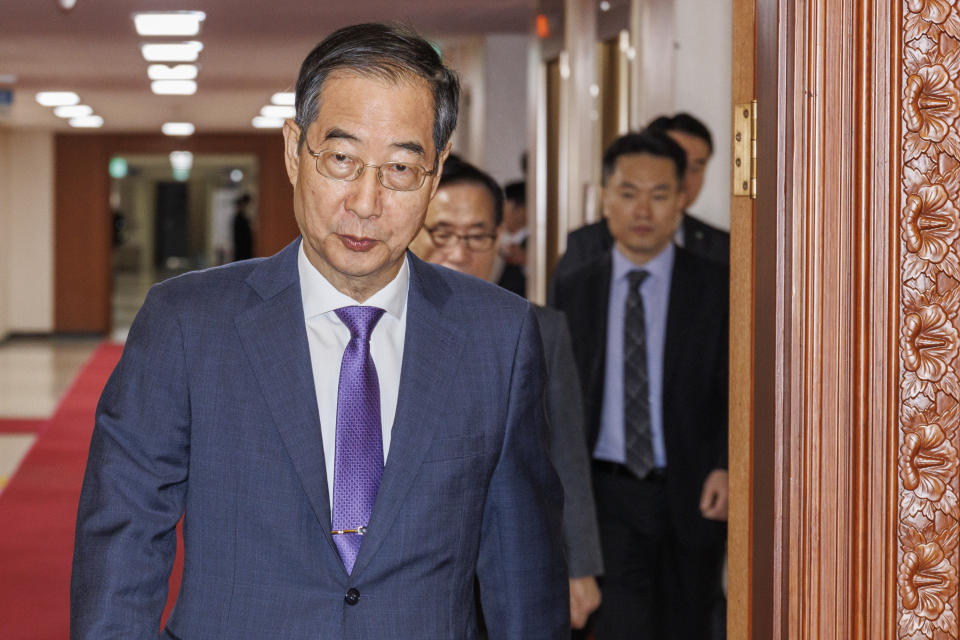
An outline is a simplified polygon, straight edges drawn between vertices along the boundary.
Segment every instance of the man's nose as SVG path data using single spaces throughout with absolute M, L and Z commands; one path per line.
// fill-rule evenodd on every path
M 470 260 L 471 254 L 470 250 L 466 247 L 466 239 L 458 236 L 453 243 L 448 247 L 447 252 L 448 259 L 452 262 L 459 264 L 462 264 Z
M 367 167 L 359 177 L 350 183 L 349 195 L 346 201 L 347 209 L 355 213 L 359 218 L 364 219 L 379 215 L 381 206 L 381 196 L 383 188 L 379 181 L 376 168 Z

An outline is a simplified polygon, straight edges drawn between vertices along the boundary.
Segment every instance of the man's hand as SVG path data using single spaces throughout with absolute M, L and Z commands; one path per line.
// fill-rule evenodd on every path
M 589 615 L 600 606 L 601 596 L 596 580 L 592 575 L 579 578 L 571 578 L 569 582 L 571 625 L 574 629 L 582 629 L 586 623 Z
M 726 521 L 728 516 L 728 471 L 721 469 L 716 469 L 709 474 L 704 483 L 700 504 L 700 509 L 703 517 L 711 520 Z

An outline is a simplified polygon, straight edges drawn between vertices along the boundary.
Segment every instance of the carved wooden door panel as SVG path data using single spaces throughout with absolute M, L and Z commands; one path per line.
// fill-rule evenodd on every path
M 957 374 L 960 342 L 960 264 L 957 241 L 960 236 L 960 137 L 957 127 L 960 114 L 960 11 L 956 3 L 943 0 L 907 0 L 899 26 L 903 45 L 898 59 L 902 90 L 899 97 L 901 161 L 899 165 L 900 297 L 899 340 L 900 368 L 900 397 L 898 469 L 897 638 L 958 638 L 958 534 L 960 527 L 958 500 L 958 447 L 960 443 L 960 379 Z
M 960 0 L 755 0 L 756 90 L 759 105 L 758 190 L 747 273 L 751 285 L 732 300 L 749 306 L 746 369 L 731 374 L 749 383 L 747 445 L 732 439 L 730 638 L 951 640 L 960 638 L 958 582 L 960 523 L 960 219 Z M 743 487 L 736 484 L 740 473 L 749 478 Z

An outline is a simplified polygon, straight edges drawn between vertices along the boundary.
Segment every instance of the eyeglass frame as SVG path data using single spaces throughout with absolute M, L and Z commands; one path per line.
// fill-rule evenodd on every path
M 441 229 L 456 238 L 456 242 L 452 242 L 448 244 L 440 244 L 435 240 L 434 235 L 436 231 L 441 230 L 440 226 L 428 227 L 425 224 L 423 228 L 427 233 L 435 247 L 440 248 L 450 248 L 455 246 L 462 241 L 468 250 L 477 253 L 489 251 L 494 248 L 496 239 L 498 234 L 495 232 L 483 234 L 460 234 L 448 229 Z M 490 246 L 483 249 L 478 249 L 471 247 L 470 238 L 487 238 L 491 240 Z
M 368 167 L 376 169 L 378 182 L 383 187 L 392 191 L 405 192 L 417 191 L 423 187 L 428 176 L 436 175 L 436 168 L 429 170 L 421 165 L 409 162 L 389 161 L 378 165 L 370 163 L 364 163 L 362 159 L 347 153 L 331 149 L 313 151 L 305 139 L 304 144 L 308 152 L 315 160 L 315 166 L 317 173 L 326 178 L 341 182 L 356 182 Z M 383 178 L 382 167 L 397 164 L 421 168 L 423 172 L 419 185 L 410 189 L 396 189 L 385 184 Z M 351 178 L 338 178 L 328 175 L 320 170 L 319 160 L 326 153 L 335 153 L 358 161 L 360 165 L 355 175 Z

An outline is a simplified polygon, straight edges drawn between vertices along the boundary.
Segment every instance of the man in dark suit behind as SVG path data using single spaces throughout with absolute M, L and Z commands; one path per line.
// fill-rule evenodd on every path
M 561 535 L 562 489 L 545 450 L 542 343 L 530 304 L 491 284 L 421 262 L 407 250 L 437 189 L 457 116 L 459 82 L 427 41 L 404 27 L 368 24 L 344 28 L 327 37 L 305 58 L 296 87 L 296 117 L 283 125 L 283 150 L 300 237 L 273 257 L 243 261 L 166 281 L 151 289 L 100 401 L 78 513 L 71 593 L 71 638 L 89 640 L 156 639 L 176 546 L 176 525 L 182 515 L 185 552 L 181 593 L 161 638 L 190 640 L 480 638 L 478 598 L 492 639 L 569 638 L 568 586 Z
M 671 242 L 686 203 L 682 187 L 686 157 L 681 147 L 660 132 L 648 131 L 619 138 L 604 154 L 602 203 L 615 245 L 557 280 L 555 305 L 568 316 L 584 393 L 588 446 L 594 458 L 594 484 L 605 566 L 603 599 L 595 625 L 598 640 L 650 638 L 700 640 L 710 637 L 710 612 L 720 579 L 727 497 L 726 463 L 728 276 L 726 267 L 696 256 Z
M 708 128 L 698 119 L 688 113 L 679 113 L 673 116 L 661 116 L 652 121 L 648 127 L 666 133 L 686 151 L 687 165 L 684 187 L 687 208 L 692 207 L 701 192 L 707 167 L 713 152 L 712 136 Z M 729 264 L 729 233 L 708 224 L 684 211 L 680 225 L 675 235 L 675 243 L 695 254 L 713 261 Z M 557 264 L 554 273 L 554 280 L 601 253 L 610 249 L 614 242 L 605 218 L 568 233 L 565 253 Z M 553 287 L 551 282 L 551 299 L 553 295 Z
M 580 383 L 573 355 L 568 326 L 563 314 L 551 308 L 534 306 L 541 333 L 547 365 L 546 407 L 550 436 L 550 455 L 564 488 L 563 528 L 570 580 L 571 625 L 581 629 L 601 601 L 596 579 L 603 571 L 595 507 L 590 476 L 590 465 L 585 443 Z M 411 244 L 411 250 L 426 261 L 487 280 L 493 276 L 504 214 L 504 193 L 492 177 L 473 166 L 452 156 L 447 161 L 437 194 L 429 206 L 423 229 Z

